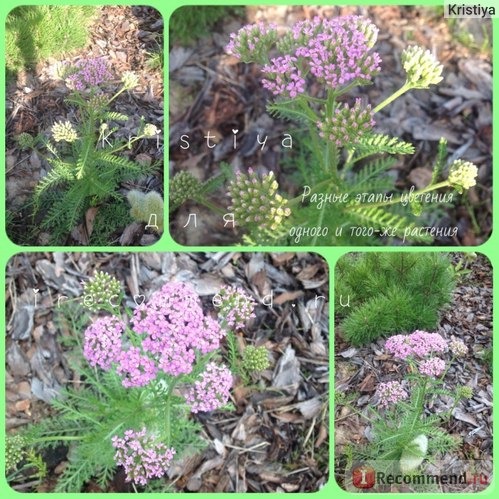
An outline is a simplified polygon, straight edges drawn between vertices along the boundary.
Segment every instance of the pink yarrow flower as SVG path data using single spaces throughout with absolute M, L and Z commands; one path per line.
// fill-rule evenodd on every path
M 155 362 L 146 355 L 141 352 L 140 348 L 136 347 L 131 347 L 127 350 L 121 352 L 118 362 L 117 368 L 117 372 L 123 377 L 122 384 L 125 388 L 140 387 L 145 386 L 156 378 L 158 369 Z
M 212 411 L 224 406 L 228 402 L 233 381 L 232 375 L 229 369 L 225 366 L 216 364 L 212 362 L 207 364 L 205 370 L 201 375 L 201 379 L 196 381 L 193 386 L 188 389 L 184 395 L 186 402 L 193 413 Z
M 78 61 L 75 65 L 76 72 L 69 76 L 69 80 L 73 83 L 75 89 L 81 91 L 90 87 L 94 87 L 102 83 L 109 81 L 112 77 L 106 62 L 100 58 L 92 58 L 90 59 L 85 59 Z
M 88 327 L 84 334 L 84 338 L 83 355 L 92 367 L 97 366 L 106 371 L 110 369 L 113 363 L 117 362 L 120 356 L 122 349 L 122 334 L 126 327 L 122 321 L 114 317 L 108 316 L 99 318 Z
M 150 354 L 159 361 L 159 366 L 165 373 L 176 376 L 191 373 L 197 351 L 205 354 L 217 349 L 225 333 L 214 319 L 204 315 L 200 301 L 192 285 L 179 282 L 171 282 L 166 284 L 158 291 L 153 294 L 148 301 L 136 308 L 131 320 L 135 331 L 140 334 L 145 334 L 142 344 L 144 351 Z
M 411 356 L 424 357 L 432 353 L 441 353 L 447 351 L 448 347 L 445 339 L 437 333 L 430 333 L 418 330 L 409 335 L 395 335 L 387 339 L 385 346 L 386 350 L 391 353 L 397 358 L 404 359 Z
M 274 95 L 287 96 L 294 98 L 299 94 L 305 92 L 305 86 L 306 82 L 301 71 L 296 65 L 297 58 L 289 55 L 285 55 L 271 59 L 271 64 L 263 66 L 262 71 L 267 77 L 261 80 L 263 87 L 271 91 Z
M 237 32 L 230 35 L 230 40 L 225 49 L 227 53 L 243 60 L 250 60 L 255 52 L 258 52 L 263 49 L 267 49 L 270 44 L 274 41 L 276 33 L 276 25 L 272 23 L 266 24 L 260 22 L 256 24 L 246 25 Z
M 167 448 L 166 444 L 155 442 L 153 437 L 147 434 L 146 427 L 140 431 L 128 430 L 124 432 L 124 437 L 113 436 L 112 440 L 112 444 L 116 450 L 114 458 L 117 465 L 124 467 L 126 474 L 126 481 L 133 481 L 140 485 L 146 485 L 148 481 L 154 478 L 159 478 L 166 473 L 176 452 L 174 448 Z
M 390 381 L 385 383 L 381 383 L 378 385 L 376 393 L 379 399 L 380 407 L 386 407 L 390 405 L 395 404 L 400 401 L 408 398 L 408 393 L 404 389 L 401 383 L 397 381 Z
M 419 364 L 419 372 L 424 375 L 434 378 L 440 376 L 444 372 L 446 365 L 445 361 L 437 357 L 425 360 Z
M 293 98 L 305 92 L 306 79 L 315 79 L 321 85 L 334 89 L 345 86 L 351 83 L 362 84 L 368 83 L 379 73 L 381 60 L 379 54 L 371 51 L 376 41 L 378 30 L 371 21 L 360 16 L 344 16 L 331 19 L 316 18 L 297 22 L 286 35 L 277 41 L 277 31 L 274 25 L 266 26 L 262 23 L 246 26 L 232 35 L 226 51 L 246 62 L 268 62 L 268 53 L 274 45 L 280 53 L 262 68 L 264 75 L 263 86 L 271 91 L 274 95 Z

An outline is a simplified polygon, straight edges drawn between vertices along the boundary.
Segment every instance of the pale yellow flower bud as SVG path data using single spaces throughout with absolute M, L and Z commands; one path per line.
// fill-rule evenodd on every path
M 55 122 L 51 129 L 52 135 L 56 142 L 65 141 L 71 143 L 77 140 L 78 136 L 76 131 L 72 124 L 68 121 L 64 122 Z
M 407 74 L 407 81 L 412 84 L 413 88 L 427 88 L 432 84 L 437 84 L 442 81 L 442 75 L 443 66 L 437 60 L 429 50 L 425 50 L 421 47 L 417 46 L 410 46 L 402 52 L 401 60 L 404 68 Z

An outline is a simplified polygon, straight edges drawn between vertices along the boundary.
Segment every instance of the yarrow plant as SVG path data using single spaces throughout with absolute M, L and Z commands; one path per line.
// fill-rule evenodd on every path
M 125 202 L 118 190 L 122 182 L 138 178 L 154 170 L 156 165 L 145 166 L 132 160 L 128 151 L 134 149 L 142 141 L 159 141 L 160 130 L 153 123 L 146 123 L 143 118 L 131 135 L 124 127 L 129 117 L 113 109 L 113 103 L 123 92 L 132 91 L 139 83 L 138 75 L 127 70 L 117 79 L 104 58 L 80 59 L 73 65 L 66 65 L 61 75 L 67 84 L 69 95 L 66 101 L 73 109 L 69 118 L 57 121 L 52 125 L 49 135 L 42 133 L 35 137 L 25 133 L 18 137 L 19 146 L 24 149 L 35 149 L 47 162 L 50 167 L 49 171 L 38 183 L 35 189 L 33 217 L 36 223 L 40 222 L 40 228 L 50 232 L 53 243 L 64 243 L 77 224 L 82 222 L 85 214 L 89 208 L 95 208 L 98 216 L 107 213 L 106 207 Z
M 448 433 L 441 425 L 452 418 L 454 410 L 460 401 L 472 397 L 469 386 L 459 386 L 452 390 L 447 389 L 445 379 L 448 369 L 458 356 L 466 352 L 463 341 L 455 339 L 448 341 L 439 334 L 417 330 L 408 335 L 393 335 L 385 341 L 385 353 L 392 357 L 389 360 L 400 364 L 397 378 L 378 383 L 373 403 L 362 416 L 368 418 L 372 432 L 371 442 L 367 446 L 354 450 L 354 458 L 365 462 L 374 461 L 378 464 L 378 472 L 384 465 L 391 472 L 414 473 L 424 461 L 452 451 L 458 446 L 459 440 Z M 448 404 L 445 410 L 428 416 L 429 409 L 438 397 L 445 396 Z
M 199 423 L 188 415 L 228 408 L 235 376 L 222 361 L 220 346 L 226 335 L 231 334 L 253 316 L 254 301 L 240 289 L 224 287 L 218 295 L 217 318 L 204 312 L 201 302 L 192 285 L 182 282 L 168 282 L 132 311 L 120 307 L 123 296 L 116 288 L 117 279 L 99 271 L 85 285 L 84 303 L 94 316 L 84 331 L 81 352 L 86 365 L 81 372 L 82 385 L 76 390 L 67 388 L 63 397 L 53 400 L 58 411 L 54 417 L 32 427 L 23 437 L 28 444 L 35 447 L 61 443 L 72 444 L 72 449 L 68 455 L 69 463 L 57 485 L 57 491 L 80 492 L 86 480 L 92 478 L 104 485 L 111 479 L 117 467 L 123 467 L 128 482 L 133 486 L 148 487 L 152 480 L 163 477 L 174 459 L 204 446 Z M 10 459 L 13 464 L 22 454 L 22 450 Z
M 435 209 L 435 203 L 451 203 L 455 194 L 464 192 L 476 184 L 477 168 L 474 164 L 458 159 L 447 165 L 445 140 L 441 141 L 433 168 L 432 179 L 426 187 L 396 194 L 393 178 L 386 174 L 396 161 L 392 156 L 415 153 L 414 145 L 376 131 L 376 124 L 384 121 L 380 111 L 408 91 L 431 88 L 443 80 L 443 67 L 431 52 L 419 46 L 410 46 L 403 50 L 400 59 L 405 78 L 403 85 L 379 103 L 372 103 L 358 91 L 355 98 L 349 95 L 355 88 L 370 85 L 377 76 L 382 76 L 382 59 L 375 49 L 379 29 L 368 19 L 354 14 L 330 19 L 316 18 L 297 22 L 286 30 L 271 24 L 258 23 L 242 27 L 237 33 L 231 33 L 226 53 L 245 63 L 253 63 L 260 69 L 262 86 L 269 94 L 268 110 L 272 115 L 299 122 L 307 131 L 298 137 L 299 157 L 292 162 L 300 169 L 293 178 L 300 181 L 294 192 L 303 192 L 290 200 L 280 193 L 277 181 L 262 165 L 257 168 L 263 173 L 239 173 L 228 182 L 228 211 L 233 214 L 236 228 L 243 232 L 247 244 L 277 243 L 282 244 L 348 244 L 371 242 L 374 236 L 384 230 L 391 234 L 383 240 L 388 244 L 396 238 L 406 242 L 429 243 L 439 234 L 424 213 Z M 171 186 L 171 194 L 180 203 L 189 198 L 201 202 L 198 196 L 183 191 L 183 184 L 174 177 Z M 263 197 L 270 199 L 270 209 L 264 206 Z M 366 231 L 355 232 L 352 227 L 365 227 Z

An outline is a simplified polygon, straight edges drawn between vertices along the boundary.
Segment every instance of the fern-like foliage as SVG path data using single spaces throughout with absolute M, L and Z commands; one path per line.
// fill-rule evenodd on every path
M 271 116 L 279 119 L 283 119 L 307 124 L 311 123 L 315 124 L 317 120 L 316 115 L 307 104 L 306 106 L 302 97 L 298 97 L 295 99 L 283 100 L 267 105 L 267 110 Z
M 352 147 L 355 152 L 354 162 L 371 155 L 384 153 L 391 154 L 413 154 L 415 150 L 413 145 L 407 142 L 401 140 L 396 137 L 392 137 L 385 134 L 371 134 L 360 138 L 359 142 Z
M 393 188 L 393 180 L 385 173 L 396 164 L 396 159 L 392 157 L 386 157 L 384 158 L 378 158 L 364 165 L 356 172 L 347 177 L 347 182 L 350 187 L 349 193 L 354 194 L 365 192 L 386 192 Z

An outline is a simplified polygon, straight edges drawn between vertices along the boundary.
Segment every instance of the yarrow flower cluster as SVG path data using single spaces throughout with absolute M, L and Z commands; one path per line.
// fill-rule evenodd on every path
M 380 383 L 377 388 L 377 394 L 379 401 L 381 407 L 386 407 L 390 405 L 395 404 L 400 401 L 408 398 L 408 393 L 404 389 L 401 383 L 397 381 L 390 381 L 385 383 Z
M 459 398 L 470 399 L 473 397 L 473 388 L 467 385 L 462 385 L 457 387 L 457 393 Z
M 96 311 L 102 308 L 107 308 L 110 304 L 115 302 L 121 292 L 121 287 L 120 283 L 116 278 L 105 272 L 101 271 L 96 271 L 92 278 L 84 284 L 83 295 L 83 305 L 92 311 Z
M 206 354 L 219 348 L 221 340 L 227 332 L 212 318 L 204 315 L 199 298 L 190 284 L 177 282 L 166 283 L 159 291 L 152 294 L 149 300 L 136 308 L 131 319 L 132 333 L 143 336 L 140 346 L 131 346 L 122 338 L 127 325 L 116 317 L 107 316 L 99 318 L 86 329 L 84 336 L 84 355 L 90 364 L 109 371 L 114 363 L 117 371 L 122 377 L 122 385 L 128 388 L 145 386 L 156 378 L 160 370 L 169 375 L 176 376 L 191 373 L 198 354 Z M 243 308 L 243 315 L 233 317 L 241 321 L 248 309 Z M 98 276 L 97 281 L 102 281 L 102 276 Z
M 237 173 L 235 179 L 229 183 L 228 191 L 231 198 L 231 205 L 229 208 L 234 214 L 236 224 L 255 224 L 262 229 L 272 231 L 276 230 L 285 218 L 291 214 L 291 210 L 286 207 L 288 201 L 278 194 L 277 195 L 278 184 L 274 177 L 273 171 L 260 177 L 250 168 L 247 174 Z
M 213 411 L 223 406 L 228 402 L 233 381 L 232 374 L 226 366 L 220 365 L 211 362 L 206 365 L 205 371 L 201 375 L 201 379 L 195 382 L 186 392 L 184 396 L 187 403 L 190 407 L 192 413 Z
M 222 324 L 228 327 L 232 330 L 243 329 L 249 319 L 255 317 L 253 312 L 255 304 L 255 300 L 247 294 L 242 289 L 228 286 L 223 286 L 217 295 L 214 303 L 218 310 L 218 315 L 222 320 Z
M 271 59 L 271 63 L 263 66 L 262 71 L 267 77 L 262 79 L 262 86 L 270 91 L 275 95 L 287 95 L 292 98 L 296 97 L 299 94 L 305 92 L 305 88 L 306 82 L 301 70 L 296 66 L 297 58 L 289 55 L 285 55 Z
M 170 203 L 175 207 L 183 203 L 188 199 L 194 199 L 199 193 L 201 188 L 201 184 L 197 178 L 196 178 L 190 173 L 186 171 L 181 171 L 174 176 L 170 181 Z
M 74 142 L 78 139 L 78 135 L 73 125 L 68 121 L 63 122 L 59 121 L 60 122 L 55 122 L 51 128 L 52 135 L 55 141 L 58 142 L 64 141 L 70 143 Z
M 264 346 L 256 347 L 252 345 L 245 346 L 243 353 L 243 365 L 246 370 L 250 372 L 259 372 L 264 370 L 268 368 L 270 364 L 269 362 L 267 349 Z
M 139 83 L 139 78 L 137 74 L 131 71 L 126 71 L 122 73 L 121 81 L 123 85 L 126 90 L 130 90 L 136 87 Z
M 24 150 L 31 148 L 35 143 L 34 137 L 28 133 L 24 132 L 23 132 L 16 137 L 16 139 L 20 148 Z
M 25 448 L 28 444 L 27 439 L 21 435 L 16 435 L 10 436 L 10 435 L 6 437 L 5 458 L 5 468 L 6 472 L 16 468 L 17 466 L 24 457 L 26 453 Z
M 449 343 L 449 349 L 455 357 L 460 357 L 464 356 L 468 352 L 468 348 L 463 341 L 455 338 L 453 338 Z
M 409 335 L 395 335 L 388 338 L 385 344 L 386 350 L 392 354 L 396 358 L 405 359 L 410 356 L 423 357 L 435 352 L 440 353 L 447 351 L 448 348 L 447 343 L 443 337 L 436 333 L 430 333 L 418 330 Z
M 117 361 L 117 371 L 122 377 L 122 385 L 127 388 L 146 386 L 157 377 L 158 368 L 154 360 L 142 352 L 140 348 L 131 346 L 127 351 L 121 350 Z
M 450 165 L 449 169 L 448 182 L 453 186 L 461 190 L 464 189 L 468 189 L 476 185 L 476 178 L 478 174 L 478 169 L 476 165 L 470 162 L 462 160 L 456 160 Z
M 366 18 L 352 15 L 326 19 L 316 18 L 297 22 L 292 29 L 292 37 L 297 45 L 295 54 L 302 59 L 319 82 L 324 84 L 333 89 L 346 85 L 354 81 L 361 83 L 367 83 L 379 72 L 381 59 L 377 52 L 370 53 L 369 51 L 376 41 L 378 29 Z
M 182 374 L 187 374 L 191 372 L 196 358 L 196 351 L 205 354 L 218 349 L 225 333 L 214 319 L 204 315 L 199 298 L 190 284 L 178 282 L 172 282 L 166 284 L 158 291 L 153 294 L 148 301 L 136 308 L 131 319 L 134 331 L 145 336 L 142 342 L 142 348 L 157 359 L 159 368 L 168 374 L 176 376 Z
M 304 92 L 308 76 L 314 77 L 319 83 L 332 89 L 336 89 L 354 82 L 361 84 L 367 83 L 379 72 L 380 58 L 378 53 L 370 51 L 376 41 L 378 29 L 369 20 L 359 16 L 344 16 L 331 19 L 316 18 L 297 22 L 291 29 L 276 45 L 281 54 L 263 66 L 262 70 L 264 74 L 263 85 L 275 95 L 292 98 Z M 277 32 L 274 26 L 265 27 L 263 24 L 244 26 L 237 34 L 232 34 L 226 51 L 248 63 L 254 61 L 262 63 L 262 56 L 267 53 L 277 38 Z
M 115 317 L 108 316 L 99 318 L 87 328 L 84 334 L 84 340 L 83 355 L 92 367 L 97 366 L 106 371 L 110 369 L 113 363 L 119 362 L 122 352 L 122 334 L 126 327 L 124 323 Z
M 169 448 L 164 444 L 160 442 L 155 442 L 154 437 L 148 434 L 145 427 L 140 431 L 126 430 L 123 437 L 114 436 L 112 439 L 112 445 L 116 450 L 114 458 L 118 466 L 123 466 L 126 473 L 126 481 L 133 481 L 140 485 L 146 485 L 149 480 L 163 476 L 170 466 L 172 460 L 176 452 L 174 448 Z
M 155 125 L 151 124 L 146 124 L 143 131 L 143 135 L 147 137 L 153 137 L 158 136 L 161 131 L 161 130 L 156 127 Z
M 437 357 L 432 358 L 428 359 L 421 362 L 418 367 L 420 373 L 434 378 L 440 376 L 444 372 L 446 365 L 445 361 Z
M 245 26 L 236 33 L 230 34 L 230 40 L 225 49 L 228 54 L 233 55 L 245 62 L 250 62 L 254 60 L 259 60 L 263 56 L 267 56 L 268 51 L 275 41 L 277 37 L 277 26 L 272 23 L 266 24 L 259 22 L 260 23 Z
M 323 121 L 319 121 L 317 125 L 320 131 L 319 135 L 333 142 L 338 146 L 350 143 L 357 143 L 361 137 L 371 130 L 375 124 L 370 105 L 363 106 L 360 98 L 356 99 L 353 108 L 346 104 L 342 104 L 338 105 L 331 116 L 326 116 Z
M 101 58 L 92 58 L 78 61 L 74 67 L 74 72 L 68 77 L 76 90 L 81 91 L 85 90 L 88 88 L 95 87 L 112 79 L 112 75 L 105 61 Z
M 441 75 L 443 67 L 437 60 L 429 50 L 425 51 L 422 47 L 416 46 L 410 46 L 402 52 L 401 58 L 404 69 L 407 74 L 407 82 L 411 84 L 412 88 L 427 88 L 432 84 L 439 84 L 443 79 Z

